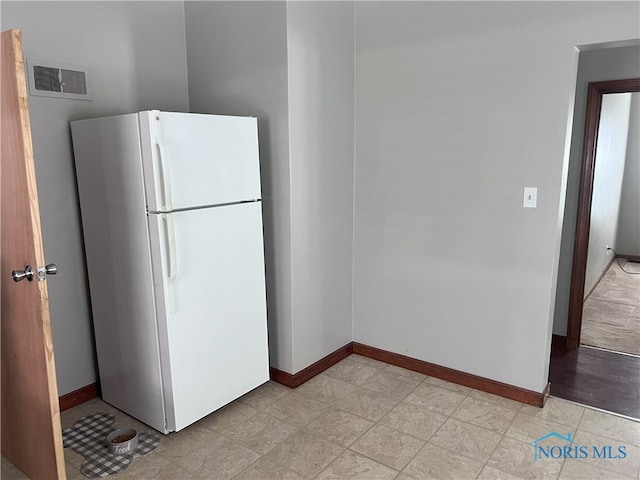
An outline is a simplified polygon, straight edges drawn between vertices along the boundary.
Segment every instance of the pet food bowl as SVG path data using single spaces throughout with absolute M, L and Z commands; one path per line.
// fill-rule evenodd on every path
M 130 454 L 134 452 L 138 445 L 138 432 L 132 428 L 122 428 L 112 431 L 107 437 L 107 442 L 108 451 L 111 453 L 123 455 Z

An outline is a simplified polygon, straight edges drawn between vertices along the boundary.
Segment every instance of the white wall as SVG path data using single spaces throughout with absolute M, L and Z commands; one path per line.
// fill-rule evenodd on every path
M 352 2 L 290 2 L 287 8 L 288 65 L 291 185 L 293 345 L 294 353 L 293 371 L 299 371 L 352 341 L 353 195 L 354 121 L 354 6 Z
M 575 46 L 640 37 L 638 3 L 475 2 L 356 2 L 356 117 L 354 339 L 359 342 L 539 392 L 547 384 L 550 341 L 564 191 L 567 123 L 576 76 Z M 522 209 L 522 187 L 538 186 L 538 209 Z
M 495 2 L 356 2 L 356 139 L 353 320 L 353 340 L 541 392 L 547 379 L 551 314 L 554 304 L 559 238 L 566 172 L 565 133 L 576 71 L 575 46 L 640 37 L 636 2 Z M 171 2 L 2 2 L 2 28 L 18 27 L 25 31 L 25 56 L 89 66 L 92 70 L 94 102 L 30 97 L 46 256 L 60 265 L 61 273 L 49 283 L 60 394 L 66 393 L 95 381 L 86 279 L 68 129 L 68 120 L 149 108 L 254 115 L 260 118 L 272 366 L 293 374 L 319 356 L 321 349 L 305 351 L 314 341 L 331 350 L 347 335 L 343 319 L 350 301 L 337 277 L 349 278 L 347 247 L 349 163 L 349 78 L 333 78 L 332 71 L 348 72 L 353 44 L 349 42 L 349 8 L 328 2 L 326 7 L 266 2 Z M 521 208 L 523 186 L 539 187 L 538 209 Z M 320 85 L 330 85 L 321 102 L 307 94 L 319 92 Z M 307 59 L 306 50 L 317 48 L 320 57 Z M 322 203 L 328 192 L 342 201 Z M 332 234 L 306 230 L 323 226 Z M 337 305 L 327 304 L 325 298 L 338 298 Z M 318 68 L 318 75 L 310 76 L 306 69 Z
M 326 2 L 185 2 L 190 105 L 193 112 L 251 115 L 258 116 L 262 167 L 270 354 L 271 366 L 289 373 L 295 373 L 351 341 L 351 324 L 353 183 L 353 4 Z
M 187 2 L 185 7 L 190 106 L 192 112 L 257 116 L 260 147 L 266 263 L 269 337 L 271 366 L 293 374 L 291 299 L 291 237 L 288 94 L 287 79 L 286 2 Z
M 603 95 L 595 161 L 590 228 L 585 281 L 585 296 L 595 286 L 600 276 L 605 270 L 614 255 L 612 251 L 606 251 L 608 245 L 615 249 L 622 187 L 625 166 L 631 97 L 630 93 Z
M 620 206 L 617 235 L 615 245 L 616 253 L 640 256 L 640 93 L 632 93 L 631 102 L 625 167 L 620 198 Z
M 49 278 L 48 283 L 59 395 L 62 395 L 95 382 L 96 378 L 89 298 L 69 127 L 70 120 L 155 108 L 182 111 L 188 108 L 183 2 L 1 2 L 2 29 L 17 28 L 23 30 L 24 57 L 85 66 L 89 67 L 93 98 L 91 102 L 75 100 L 30 96 L 29 102 L 45 254 L 48 262 L 56 262 L 59 268 L 58 276 Z
M 553 334 L 566 336 L 570 293 L 572 266 L 580 181 L 583 158 L 583 147 L 588 83 L 592 82 L 640 77 L 640 46 L 636 45 L 623 47 L 591 49 L 591 47 L 582 48 L 580 53 L 577 77 L 569 162 L 563 225 L 554 315 Z

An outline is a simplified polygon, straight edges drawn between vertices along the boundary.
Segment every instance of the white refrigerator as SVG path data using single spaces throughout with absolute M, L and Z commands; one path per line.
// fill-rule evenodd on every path
M 102 399 L 165 434 L 182 429 L 269 380 L 261 193 L 256 118 L 147 111 L 138 113 L 70 122 L 71 126 Z

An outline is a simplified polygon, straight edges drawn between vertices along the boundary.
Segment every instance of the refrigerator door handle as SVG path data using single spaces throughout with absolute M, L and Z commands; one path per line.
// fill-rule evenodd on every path
M 165 211 L 170 211 L 172 208 L 172 200 L 169 165 L 167 159 L 167 154 L 166 150 L 161 143 L 156 143 L 157 153 L 158 158 L 159 172 L 161 176 L 162 192 L 162 197 Z
M 175 234 L 172 215 L 162 215 L 164 226 L 165 242 L 167 254 L 167 276 L 169 309 L 172 314 L 176 312 L 175 286 L 175 282 L 177 271 L 175 238 Z

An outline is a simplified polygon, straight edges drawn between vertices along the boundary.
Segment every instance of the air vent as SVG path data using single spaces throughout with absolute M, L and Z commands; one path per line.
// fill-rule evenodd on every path
M 36 60 L 27 60 L 30 93 L 31 95 L 86 100 L 91 100 L 88 82 L 87 67 Z

